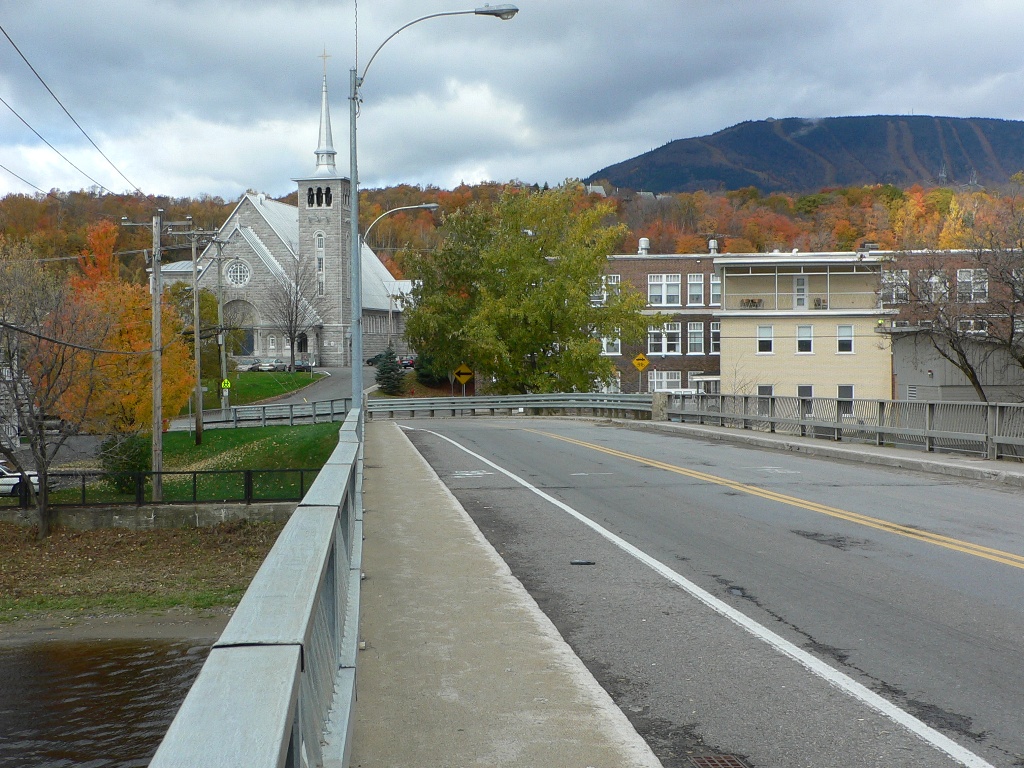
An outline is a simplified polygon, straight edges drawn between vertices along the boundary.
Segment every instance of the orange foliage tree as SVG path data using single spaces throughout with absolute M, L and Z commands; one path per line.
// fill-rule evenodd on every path
M 97 388 L 106 394 L 101 398 L 92 398 L 85 408 L 85 423 L 98 434 L 147 432 L 152 422 L 152 354 L 151 297 L 146 287 L 121 280 L 113 249 L 118 229 L 110 222 L 102 222 L 89 228 L 86 236 L 88 248 L 79 255 L 80 275 L 70 279 L 77 301 L 112 323 L 101 352 L 96 355 L 91 381 L 83 381 L 66 392 L 64 408 L 72 413 L 81 410 L 92 389 Z M 191 352 L 182 335 L 184 324 L 171 303 L 165 297 L 162 304 L 162 398 L 164 419 L 177 415 L 187 402 L 194 385 L 193 362 Z

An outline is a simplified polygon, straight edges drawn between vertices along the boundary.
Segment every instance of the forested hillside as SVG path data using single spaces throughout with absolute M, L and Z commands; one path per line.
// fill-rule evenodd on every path
M 605 198 L 612 204 L 614 223 L 626 224 L 628 232 L 615 249 L 621 253 L 635 252 L 640 237 L 650 238 L 652 253 L 705 252 L 709 239 L 715 238 L 723 252 L 759 252 L 798 249 L 804 251 L 852 250 L 870 243 L 881 249 L 916 249 L 969 247 L 981 226 L 1018 205 L 1019 177 L 998 194 L 981 189 L 914 185 L 904 190 L 892 184 L 827 188 L 808 194 L 764 193 L 753 187 L 714 193 L 700 191 L 658 195 L 610 190 L 607 198 L 579 193 L 579 206 L 589 206 Z M 222 223 L 236 202 L 207 197 L 194 199 L 52 191 L 49 195 L 8 195 L 0 200 L 0 233 L 7 241 L 25 242 L 41 259 L 74 256 L 86 248 L 86 229 L 100 220 L 148 222 L 157 208 L 163 208 L 165 221 L 181 221 L 190 214 L 198 228 L 214 229 Z M 375 226 L 369 243 L 396 277 L 402 275 L 403 252 L 435 249 L 442 240 L 444 215 L 471 204 L 490 205 L 508 185 L 527 195 L 536 187 L 490 183 L 447 190 L 402 186 L 361 191 L 360 217 L 364 229 L 385 210 L 425 202 L 439 202 L 440 210 L 402 212 L 383 219 Z M 151 231 L 146 227 L 118 228 L 116 245 L 124 278 L 142 281 L 146 274 L 141 250 L 152 247 Z M 165 237 L 165 261 L 187 258 L 187 243 L 174 244 Z M 282 200 L 295 204 L 295 194 Z
M 914 185 L 979 185 L 999 188 L 1024 167 L 1024 122 L 994 119 L 917 116 L 871 116 L 814 119 L 792 118 L 744 122 L 708 136 L 673 141 L 661 147 L 595 172 L 587 181 L 604 180 L 617 187 L 656 192 L 717 191 L 753 186 L 765 192 L 809 193 L 825 187 L 889 184 L 904 188 Z

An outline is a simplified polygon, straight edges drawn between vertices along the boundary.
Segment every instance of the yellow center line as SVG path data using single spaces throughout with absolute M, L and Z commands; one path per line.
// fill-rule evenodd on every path
M 562 441 L 624 459 L 640 463 L 705 482 L 726 487 L 744 493 L 791 506 L 804 509 L 909 538 L 914 539 L 1014 567 L 1024 569 L 1024 556 L 996 549 L 850 511 L 821 504 L 756 486 L 701 472 L 559 435 L 532 429 L 525 429 L 524 431 Z

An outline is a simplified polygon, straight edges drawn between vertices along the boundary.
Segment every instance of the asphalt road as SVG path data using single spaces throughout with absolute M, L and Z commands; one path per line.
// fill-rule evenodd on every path
M 1019 490 L 623 429 L 590 422 L 440 419 L 403 421 L 410 438 L 666 766 L 689 766 L 688 755 L 711 752 L 742 757 L 750 766 L 1024 766 L 1024 505 Z

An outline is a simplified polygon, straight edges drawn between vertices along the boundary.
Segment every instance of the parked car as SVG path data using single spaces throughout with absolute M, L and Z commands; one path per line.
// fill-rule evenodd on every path
M 399 356 L 398 360 L 401 367 L 409 369 L 414 368 L 416 363 L 417 359 L 415 355 L 405 355 L 403 356 Z
M 386 353 L 382 352 L 366 360 L 367 365 L 374 366 L 378 365 L 385 358 L 385 354 Z
M 311 372 L 313 367 L 311 361 L 297 359 L 295 362 L 294 369 L 295 372 Z
M 4 464 L 0 464 L 0 495 L 19 496 L 22 479 L 21 475 L 16 471 Z M 35 491 L 38 493 L 39 489 L 39 482 L 37 474 L 29 471 L 28 476 L 33 485 Z
M 262 360 L 254 370 L 263 371 L 283 371 L 287 370 L 287 363 L 280 359 L 274 359 L 270 360 Z
M 234 358 L 235 366 L 237 371 L 251 371 L 256 370 L 261 361 L 256 357 L 245 356 Z

